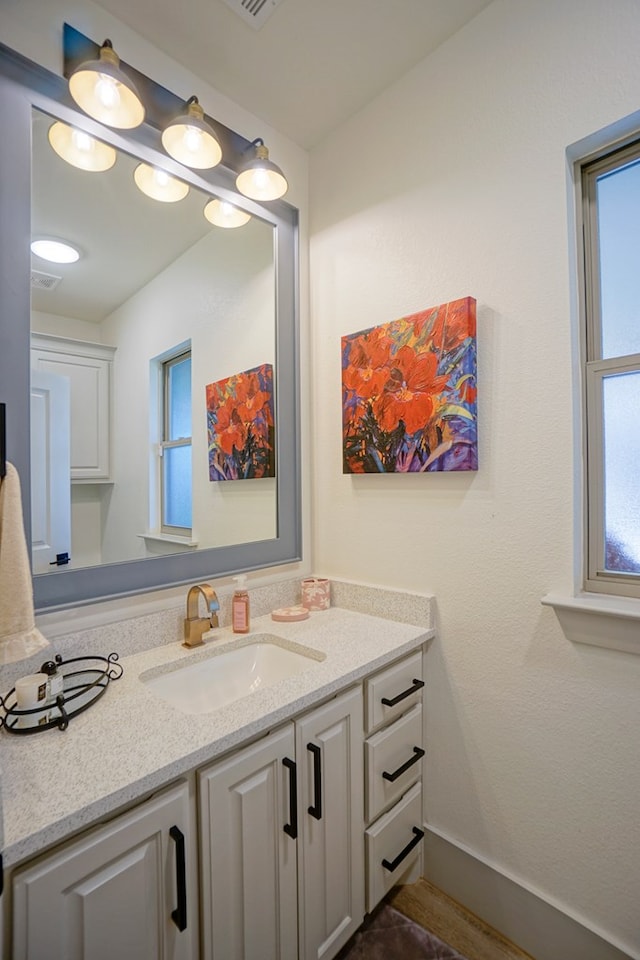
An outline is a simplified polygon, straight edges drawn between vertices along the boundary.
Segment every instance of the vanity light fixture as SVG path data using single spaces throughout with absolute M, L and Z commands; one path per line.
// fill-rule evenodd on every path
M 216 226 L 227 228 L 232 228 L 239 227 L 247 223 L 251 218 L 250 214 L 243 210 L 224 200 L 216 199 L 211 199 L 204 208 L 204 214 L 207 220 Z
M 283 173 L 278 166 L 269 160 L 269 153 L 262 138 L 258 138 L 249 145 L 254 154 L 241 169 L 236 179 L 236 186 L 239 192 L 252 199 L 259 201 L 266 201 L 278 199 L 284 195 L 288 188 L 288 183 Z
M 144 194 L 157 201 L 173 203 L 184 199 L 189 191 L 189 185 L 161 169 L 141 162 L 134 170 L 134 179 L 137 186 Z
M 146 119 L 150 127 L 161 132 L 161 142 L 164 149 L 174 160 L 186 167 L 197 170 L 208 170 L 220 163 L 236 175 L 235 185 L 239 193 L 257 202 L 277 200 L 288 191 L 288 182 L 282 170 L 269 159 L 269 152 L 261 137 L 250 141 L 205 114 L 196 96 L 191 96 L 186 102 L 129 64 L 121 64 L 110 39 L 105 40 L 101 47 L 65 22 L 63 31 L 64 53 L 64 75 L 69 78 L 69 90 L 76 103 L 95 120 L 110 126 L 125 129 L 136 127 Z M 145 94 L 145 107 L 136 87 Z
M 161 138 L 163 147 L 172 158 L 186 166 L 195 169 L 210 169 L 217 165 L 222 158 L 222 149 L 213 129 L 204 118 L 204 112 L 196 97 L 192 96 L 186 103 L 186 111 L 168 124 L 163 131 Z
M 94 138 L 84 131 L 73 127 L 61 121 L 55 121 L 48 130 L 48 140 L 54 151 L 66 162 L 82 170 L 93 172 L 100 172 L 108 170 L 116 163 L 116 152 L 113 147 Z
M 31 241 L 31 252 L 40 258 L 54 263 L 65 264 L 77 262 L 81 256 L 79 250 L 67 242 L 52 238 L 42 238 Z
M 69 89 L 71 95 L 80 108 L 93 118 L 109 126 L 121 129 L 130 129 L 139 126 L 144 120 L 145 110 L 134 84 L 120 68 L 120 60 L 113 48 L 111 41 L 106 39 L 100 49 L 99 59 L 84 62 L 75 69 L 69 78 Z

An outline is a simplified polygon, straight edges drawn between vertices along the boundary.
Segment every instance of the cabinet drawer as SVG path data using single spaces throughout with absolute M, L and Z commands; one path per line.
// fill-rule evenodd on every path
M 398 803 L 389 812 L 378 819 L 365 833 L 365 842 L 367 861 L 367 896 L 366 909 L 368 914 L 389 890 L 415 862 L 421 852 L 423 832 L 422 827 L 421 783 L 416 783 Z
M 424 686 L 422 674 L 422 654 L 418 651 L 365 681 L 365 712 L 366 732 L 370 733 L 404 713 L 415 704 L 422 701 L 422 687 Z
M 371 822 L 384 810 L 393 805 L 422 774 L 423 741 L 422 730 L 422 706 L 418 703 L 405 715 L 370 738 L 365 744 L 366 780 L 367 785 L 366 800 L 366 822 Z

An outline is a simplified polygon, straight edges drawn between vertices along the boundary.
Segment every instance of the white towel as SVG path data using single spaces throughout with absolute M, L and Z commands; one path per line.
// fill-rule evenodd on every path
M 46 646 L 48 642 L 35 625 L 31 571 L 25 538 L 19 476 L 14 466 L 7 461 L 6 475 L 0 482 L 0 663 L 8 663 L 27 658 Z

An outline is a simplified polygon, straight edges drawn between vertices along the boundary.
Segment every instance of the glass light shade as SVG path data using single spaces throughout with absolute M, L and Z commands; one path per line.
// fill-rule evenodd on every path
M 109 126 L 121 129 L 130 129 L 138 126 L 144 121 L 145 111 L 134 84 L 119 68 L 119 58 L 107 40 L 100 49 L 99 60 L 85 62 L 74 71 L 69 80 L 69 90 L 74 100 L 89 116 Z
M 176 202 L 185 198 L 189 191 L 189 185 L 172 176 L 163 170 L 141 162 L 134 170 L 134 179 L 136 184 L 141 191 L 152 199 L 163 202 Z
M 261 144 L 255 146 L 255 157 L 245 165 L 236 178 L 236 186 L 239 192 L 252 199 L 260 201 L 266 201 L 278 199 L 285 194 L 288 188 L 287 180 L 279 167 L 269 160 L 268 148 Z
M 196 169 L 209 169 L 217 165 L 222 158 L 222 150 L 213 129 L 204 119 L 204 111 L 194 97 L 187 105 L 186 113 L 170 122 L 162 133 L 162 143 L 164 148 L 171 157 L 188 167 Z
M 217 226 L 225 228 L 232 228 L 239 227 L 247 223 L 251 218 L 250 214 L 226 201 L 217 199 L 213 199 L 204 207 L 204 215 L 208 221 Z
M 32 241 L 31 246 L 31 252 L 42 259 L 55 263 L 73 263 L 78 261 L 80 257 L 80 253 L 76 248 L 65 242 L 51 238 L 43 238 Z
M 82 170 L 93 172 L 100 172 L 108 170 L 116 163 L 116 152 L 114 148 L 98 140 L 81 130 L 72 127 L 60 121 L 55 121 L 49 129 L 48 138 L 50 145 L 59 156 L 68 163 Z

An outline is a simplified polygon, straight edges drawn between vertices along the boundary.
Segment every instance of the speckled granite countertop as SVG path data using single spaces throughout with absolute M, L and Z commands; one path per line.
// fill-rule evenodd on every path
M 310 660 L 307 669 L 208 714 L 186 715 L 159 698 L 139 678 L 143 672 L 158 672 L 209 657 L 226 646 L 246 639 L 224 628 L 211 632 L 205 646 L 188 651 L 179 643 L 170 643 L 122 658 L 124 673 L 88 711 L 73 718 L 67 731 L 51 730 L 27 737 L 1 733 L 5 841 L 4 862 L 9 867 L 31 856 L 178 777 L 265 732 L 414 649 L 433 636 L 433 629 L 334 607 L 297 623 L 276 623 L 267 615 L 253 621 L 251 634 L 267 633 L 326 655 L 322 661 Z M 93 650 L 88 652 L 106 655 L 112 650 Z

